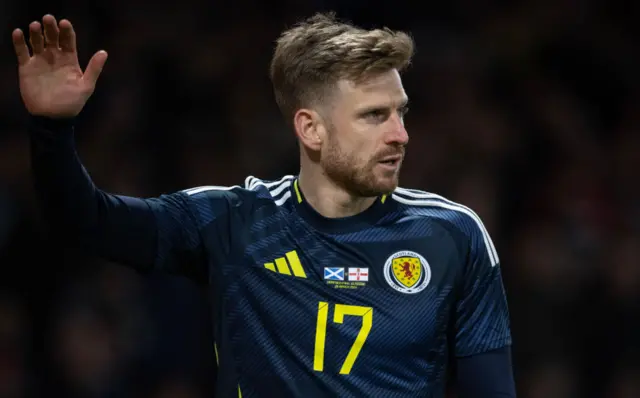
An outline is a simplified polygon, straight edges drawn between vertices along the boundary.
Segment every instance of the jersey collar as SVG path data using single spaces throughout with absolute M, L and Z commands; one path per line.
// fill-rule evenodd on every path
M 324 216 L 319 213 L 305 200 L 304 195 L 298 184 L 298 178 L 296 177 L 291 185 L 291 195 L 297 212 L 303 219 L 317 229 L 325 232 L 334 233 L 344 233 L 369 228 L 376 224 L 389 210 L 393 201 L 389 199 L 389 195 L 382 195 L 368 208 L 362 212 L 355 215 L 341 218 L 329 218 Z

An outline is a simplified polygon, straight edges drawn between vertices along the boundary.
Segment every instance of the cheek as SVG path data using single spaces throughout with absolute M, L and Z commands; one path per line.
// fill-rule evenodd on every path
M 354 167 L 358 167 L 361 163 L 358 152 L 352 143 L 334 139 L 326 142 L 326 146 L 323 150 L 323 162 L 329 167 L 340 169 L 350 169 Z
M 334 128 L 327 137 L 326 150 L 327 157 L 333 161 L 352 168 L 366 168 L 372 161 L 376 154 L 377 145 L 376 132 L 361 126 L 348 125 L 350 126 L 337 126 L 343 128 Z
M 360 168 L 368 168 L 372 165 L 377 154 L 377 149 L 376 142 L 369 139 L 362 139 L 349 144 L 348 152 L 344 147 L 346 157 L 348 158 L 353 166 Z

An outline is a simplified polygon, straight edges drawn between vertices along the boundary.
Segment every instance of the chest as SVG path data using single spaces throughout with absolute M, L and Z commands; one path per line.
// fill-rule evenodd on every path
M 270 272 L 272 280 L 287 283 L 291 277 L 323 291 L 342 290 L 353 291 L 364 297 L 371 295 L 388 295 L 392 297 L 413 296 L 412 300 L 425 295 L 437 294 L 440 289 L 455 286 L 462 272 L 464 258 L 452 237 L 445 228 L 424 219 L 402 223 L 391 223 L 351 232 L 330 234 L 310 228 L 303 223 L 283 223 L 270 228 L 260 228 L 249 231 L 242 247 L 242 261 L 238 266 L 245 270 L 256 269 Z
M 268 340 L 277 340 L 286 352 L 317 351 L 316 344 L 332 344 L 340 352 L 348 352 L 353 341 L 367 341 L 371 352 L 377 350 L 405 355 L 409 352 L 419 353 L 422 348 L 440 345 L 423 343 L 442 339 L 454 301 L 462 262 L 454 242 L 444 229 L 431 226 L 405 224 L 384 226 L 351 233 L 328 234 L 298 226 L 286 225 L 278 229 L 263 229 L 252 231 L 244 245 L 243 256 L 236 263 L 227 265 L 224 301 L 230 304 L 223 311 L 234 315 L 236 333 L 247 334 L 248 340 L 255 335 L 269 334 Z

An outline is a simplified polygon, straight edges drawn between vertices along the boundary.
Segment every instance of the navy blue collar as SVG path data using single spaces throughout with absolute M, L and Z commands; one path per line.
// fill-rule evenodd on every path
M 299 186 L 297 176 L 291 185 L 291 193 L 295 208 L 301 218 L 318 230 L 329 233 L 346 233 L 369 228 L 375 225 L 383 216 L 389 212 L 394 202 L 389 195 L 382 195 L 369 207 L 365 210 L 355 215 L 339 218 L 332 218 L 326 217 L 317 212 L 305 199 L 302 191 Z

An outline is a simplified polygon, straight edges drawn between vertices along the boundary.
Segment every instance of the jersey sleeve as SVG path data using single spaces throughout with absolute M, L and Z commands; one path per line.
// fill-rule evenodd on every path
M 457 359 L 457 389 L 459 398 L 516 398 L 516 392 L 510 347 L 505 347 L 495 350 L 489 351 L 479 354 L 465 357 Z
M 206 281 L 207 277 L 202 230 L 204 225 L 228 225 L 228 210 L 235 204 L 230 193 L 191 195 L 185 191 L 149 199 L 136 198 L 110 194 L 97 188 L 82 165 L 75 150 L 72 121 L 33 118 L 30 125 L 33 179 L 43 217 L 51 233 L 60 244 L 76 247 L 87 253 L 129 266 L 141 271 L 157 270 L 184 275 L 200 281 Z M 228 234 L 224 234 L 221 226 L 218 246 L 222 252 L 227 248 Z
M 190 189 L 157 198 L 146 200 L 156 217 L 158 249 L 155 256 L 154 264 L 157 269 L 174 273 L 192 275 L 198 278 L 208 278 L 208 263 L 217 264 L 225 260 L 232 249 L 233 241 L 241 235 L 253 202 L 253 197 L 245 190 L 239 187 L 204 186 Z
M 500 269 L 500 262 L 493 243 L 480 218 L 470 210 L 467 214 L 463 214 L 464 220 L 460 222 L 460 226 L 466 236 L 463 255 L 466 260 L 462 273 L 461 293 L 456 305 L 455 336 L 455 356 L 462 357 L 482 353 L 511 345 L 511 337 L 507 301 Z

